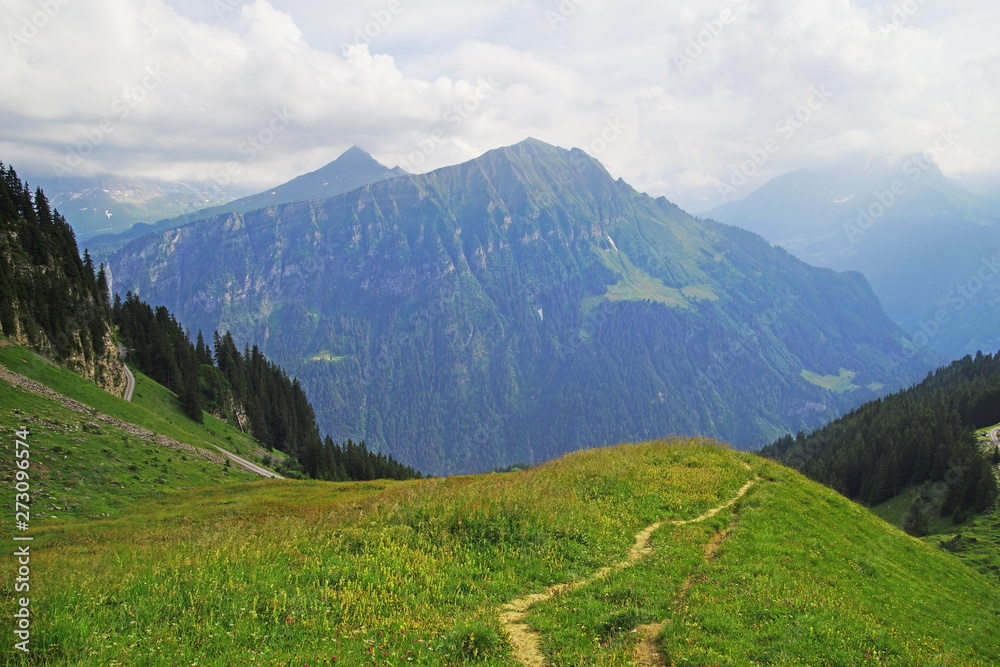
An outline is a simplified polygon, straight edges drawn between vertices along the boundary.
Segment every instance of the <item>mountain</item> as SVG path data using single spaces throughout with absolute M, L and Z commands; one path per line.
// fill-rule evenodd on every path
M 110 258 L 115 290 L 166 306 L 191 330 L 231 330 L 238 341 L 251 342 L 297 377 L 318 410 L 319 425 L 336 439 L 353 437 L 433 475 L 549 459 L 565 451 L 683 432 L 719 436 L 743 447 L 761 445 L 791 430 L 815 427 L 859 403 L 920 379 L 937 359 L 905 346 L 902 332 L 889 321 L 863 276 L 810 267 L 751 232 L 689 216 L 672 204 L 637 192 L 579 149 L 566 150 L 531 139 L 453 167 L 381 181 L 335 197 L 220 216 L 134 241 Z
M 13 169 L 0 163 L 0 347 L 9 368 L 32 369 L 29 351 L 14 344 L 25 345 L 44 355 L 49 378 L 60 374 L 50 368 L 64 367 L 60 384 L 80 385 L 67 377 L 76 374 L 114 395 L 122 394 L 132 374 L 118 358 L 123 354 L 134 371 L 147 373 L 175 394 L 185 418 L 202 425 L 205 411 L 254 436 L 270 452 L 278 451 L 293 461 L 284 474 L 332 480 L 388 478 L 408 480 L 419 473 L 349 440 L 341 446 L 320 437 L 313 410 L 299 383 L 254 348 L 241 355 L 229 333 L 214 335 L 214 355 L 198 333 L 196 346 L 171 313 L 161 305 L 155 309 L 131 296 L 123 302 L 116 297 L 112 306 L 105 266 L 96 269 L 86 250 L 81 258 L 72 228 L 38 188 L 33 194 Z M 0 373 L 8 381 L 23 387 L 27 381 Z
M 866 275 L 889 314 L 916 342 L 950 358 L 1000 348 L 1000 219 L 995 198 L 973 193 L 948 180 L 926 156 L 912 156 L 899 161 L 855 160 L 822 169 L 801 170 L 776 178 L 738 202 L 730 202 L 708 212 L 709 217 L 755 231 L 808 263 L 841 271 L 856 270 Z
M 374 183 L 407 173 L 399 167 L 387 168 L 359 147 L 353 146 L 332 162 L 317 170 L 297 177 L 288 182 L 266 191 L 198 212 L 197 215 L 203 218 L 230 212 L 246 212 L 292 202 L 329 198 Z
M 106 175 L 95 177 L 65 177 L 58 179 L 29 179 L 33 185 L 40 187 L 46 192 L 52 206 L 59 209 L 65 216 L 81 243 L 100 235 L 109 235 L 127 232 L 136 224 L 148 225 L 156 221 L 229 201 L 239 190 L 232 188 L 207 187 L 196 184 Z
M 122 233 L 100 235 L 89 240 L 88 247 L 95 259 L 102 260 L 131 241 L 152 232 L 168 230 L 199 220 L 232 212 L 246 212 L 292 202 L 329 198 L 358 188 L 368 184 L 405 174 L 402 169 L 385 167 L 355 145 L 332 162 L 317 170 L 297 177 L 288 182 L 260 193 L 206 207 L 200 206 L 196 210 L 189 206 L 182 215 L 159 220 L 154 224 L 137 224 Z

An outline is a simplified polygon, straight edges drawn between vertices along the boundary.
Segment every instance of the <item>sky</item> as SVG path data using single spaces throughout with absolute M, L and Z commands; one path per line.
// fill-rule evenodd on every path
M 834 0 L 618 0 L 364 0 L 348 4 L 292 0 L 0 0 L 0 142 L 0 160 L 38 178 L 109 174 L 265 189 L 326 164 L 356 144 L 385 164 L 419 173 L 474 158 L 484 152 L 532 137 L 563 147 L 581 147 L 638 189 L 696 211 L 742 197 L 781 173 L 861 155 L 893 157 L 932 150 L 942 135 L 952 140 L 934 155 L 945 174 L 963 179 L 1000 174 L 1000 4 L 990 0 L 904 0 L 889 2 Z

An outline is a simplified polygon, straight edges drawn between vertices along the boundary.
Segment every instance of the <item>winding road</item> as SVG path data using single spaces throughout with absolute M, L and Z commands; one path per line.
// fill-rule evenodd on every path
M 214 447 L 238 465 L 251 472 L 267 478 L 280 479 L 287 479 L 282 476 L 240 457 L 217 446 Z
M 996 427 L 989 431 L 989 434 L 988 434 L 994 445 L 1000 446 L 1000 427 Z
M 134 376 L 127 366 L 123 364 L 126 376 L 126 386 L 123 397 L 126 402 L 131 402 L 136 383 Z
M 281 479 L 285 479 L 284 477 L 223 449 L 216 445 L 212 445 L 236 464 L 248 471 L 266 478 Z M 127 402 L 131 402 L 136 384 L 135 378 L 132 372 L 123 364 L 126 376 L 126 387 L 122 398 Z

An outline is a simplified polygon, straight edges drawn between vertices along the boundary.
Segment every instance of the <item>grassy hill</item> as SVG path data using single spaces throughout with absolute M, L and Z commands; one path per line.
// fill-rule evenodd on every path
M 251 480 L 202 458 L 161 447 L 95 421 L 100 433 L 82 431 L 80 413 L 0 382 L 4 415 L 3 479 L 10 480 L 10 435 L 19 423 L 31 428 L 32 466 L 51 496 L 75 482 L 79 507 L 32 523 L 31 564 L 32 652 L 27 659 L 0 645 L 6 664 L 69 665 L 323 665 L 518 665 L 539 658 L 552 665 L 741 665 L 996 664 L 1000 659 L 1000 590 L 948 553 L 915 540 L 844 498 L 780 465 L 703 440 L 672 440 L 578 452 L 523 472 L 401 482 L 337 483 Z M 141 378 L 134 406 L 88 393 L 20 348 L 1 347 L 2 363 L 28 375 L 56 374 L 62 392 L 132 417 L 171 436 L 238 441 L 239 435 L 207 420 L 203 431 L 181 417 L 177 407 Z M 11 618 L 14 596 L 12 578 L 0 579 L 0 615 Z M 10 539 L 10 516 L 0 537 Z
M 12 442 L 15 427 L 26 427 L 30 432 L 33 504 L 32 519 L 35 526 L 62 521 L 117 516 L 120 510 L 141 499 L 160 498 L 167 492 L 257 479 L 254 475 L 235 465 L 226 465 L 216 446 L 255 461 L 266 454 L 253 439 L 226 424 L 207 415 L 204 424 L 198 424 L 185 417 L 176 396 L 140 373 L 136 373 L 136 388 L 130 404 L 30 350 L 0 337 L 0 366 L 40 383 L 79 405 L 74 409 L 65 403 L 0 381 L 0 405 L 4 406 L 0 476 L 10 487 L 15 469 Z M 115 419 L 140 428 L 130 428 L 108 422 Z M 0 535 L 10 531 L 10 526 L 3 525 Z

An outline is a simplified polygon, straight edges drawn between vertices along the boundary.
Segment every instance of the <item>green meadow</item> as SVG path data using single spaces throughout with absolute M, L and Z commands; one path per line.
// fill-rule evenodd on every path
M 121 432 L 36 395 L 0 383 L 0 399 L 5 407 L 0 470 L 12 503 L 13 430 L 25 424 L 31 431 L 32 509 L 46 514 L 31 521 L 31 653 L 14 651 L 12 632 L 0 640 L 5 665 L 519 665 L 531 650 L 547 665 L 994 665 L 1000 663 L 1000 594 L 996 579 L 967 566 L 949 550 L 910 537 L 862 507 L 780 465 L 703 439 L 675 439 L 577 452 L 524 471 L 401 482 L 335 483 L 267 480 Z M 169 395 L 142 379 L 135 404 L 88 393 L 55 367 L 21 369 L 92 402 L 101 411 L 175 437 L 255 449 L 222 424 L 184 424 Z M 9 619 L 16 609 L 13 577 L 0 578 L 0 615 Z M 523 605 L 520 631 L 503 615 L 509 604 Z M 12 545 L 13 511 L 8 508 L 0 538 Z M 4 365 L 32 364 L 7 346 Z

